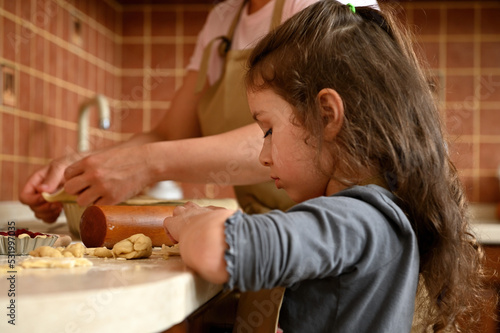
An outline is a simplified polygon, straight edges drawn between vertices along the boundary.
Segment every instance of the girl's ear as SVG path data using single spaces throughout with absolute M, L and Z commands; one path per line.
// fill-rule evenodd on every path
M 333 140 L 342 127 L 344 114 L 344 109 L 342 100 L 340 96 L 334 89 L 328 88 L 324 88 L 319 92 L 317 97 L 324 121 L 324 128 L 325 140 Z

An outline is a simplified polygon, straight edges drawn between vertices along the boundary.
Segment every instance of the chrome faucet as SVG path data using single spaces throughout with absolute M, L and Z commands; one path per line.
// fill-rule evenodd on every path
M 81 104 L 79 109 L 78 144 L 78 151 L 82 152 L 89 150 L 89 142 L 88 138 L 89 134 L 89 109 L 92 105 L 96 105 L 98 110 L 99 114 L 100 123 L 99 124 L 102 129 L 109 129 L 110 125 L 110 111 L 109 106 L 107 100 L 103 95 L 98 94 L 93 98 L 88 100 Z

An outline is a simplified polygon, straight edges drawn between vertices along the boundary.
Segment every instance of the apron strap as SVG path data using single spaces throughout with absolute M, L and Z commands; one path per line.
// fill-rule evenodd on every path
M 257 333 L 277 333 L 279 316 L 282 305 L 285 288 L 283 287 L 276 287 L 272 289 L 263 289 L 256 291 L 241 292 L 237 309 L 237 314 L 232 333 L 243 332 L 243 330 L 248 331 L 249 323 L 252 323 L 252 332 Z M 261 314 L 262 320 L 255 326 L 255 314 Z
M 218 37 L 209 42 L 204 51 L 202 56 L 202 60 L 195 88 L 195 93 L 200 93 L 204 86 L 207 79 L 208 68 L 208 64 L 213 43 L 221 37 Z
M 281 24 L 283 8 L 284 6 L 285 0 L 276 0 L 276 1 L 271 22 L 271 30 L 275 28 Z
M 219 51 L 221 56 L 224 56 L 231 47 L 231 43 L 233 39 L 236 28 L 244 8 L 248 1 L 249 0 L 244 0 L 237 14 L 233 20 L 229 30 L 227 34 L 227 40 L 229 41 L 229 45 L 228 45 L 223 49 L 225 50 L 219 49 Z M 222 54 L 221 51 L 225 51 Z
M 202 90 L 206 81 L 208 72 L 208 65 L 210 58 L 212 48 L 214 41 L 221 40 L 218 51 L 221 56 L 225 57 L 231 46 L 231 42 L 238 22 L 244 7 L 248 0 L 244 0 L 237 14 L 232 22 L 229 30 L 227 36 L 220 36 L 213 39 L 205 48 L 202 56 L 202 60 L 199 73 L 198 78 L 195 89 L 195 92 L 198 93 Z
M 221 57 L 224 57 L 230 49 L 234 34 L 241 14 L 248 0 L 244 0 L 237 14 L 233 20 L 226 36 L 220 36 L 213 39 L 205 48 L 202 56 L 202 60 L 196 85 L 195 92 L 198 93 L 202 90 L 206 81 L 208 73 L 208 65 L 213 45 L 217 40 L 221 40 L 221 43 L 219 44 L 218 51 Z M 270 28 L 271 30 L 278 26 L 281 22 L 283 9 L 285 0 L 276 0 L 272 15 Z

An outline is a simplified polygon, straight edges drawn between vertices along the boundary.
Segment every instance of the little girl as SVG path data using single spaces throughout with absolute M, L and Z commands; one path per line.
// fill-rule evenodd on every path
M 410 332 L 417 289 L 420 285 L 428 296 L 423 314 L 424 326 L 436 332 L 446 330 L 471 332 L 475 326 L 481 288 L 481 259 L 469 228 L 464 196 L 456 171 L 448 156 L 437 109 L 425 77 L 411 48 L 410 40 L 380 12 L 371 8 L 342 5 L 332 0 L 325 0 L 308 7 L 261 40 L 251 55 L 246 82 L 251 113 L 265 134 L 259 162 L 268 167 L 277 187 L 285 190 L 298 204 L 287 212 L 275 211 L 266 214 L 250 215 L 223 209 L 201 208 L 191 203 L 175 209 L 174 216 L 165 220 L 165 230 L 179 244 L 182 257 L 186 264 L 207 280 L 244 291 L 287 287 L 280 315 L 280 325 L 285 332 Z

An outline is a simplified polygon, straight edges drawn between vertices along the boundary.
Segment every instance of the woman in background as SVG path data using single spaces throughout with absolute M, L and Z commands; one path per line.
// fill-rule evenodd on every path
M 210 175 L 224 173 L 219 185 L 251 185 L 269 181 L 266 172 L 257 162 L 256 156 L 261 140 L 258 127 L 250 117 L 243 81 L 245 62 L 253 45 L 273 27 L 318 0 L 229 0 L 217 4 L 210 13 L 200 34 L 182 86 L 175 94 L 170 108 L 158 125 L 150 132 L 136 135 L 124 143 L 83 156 L 79 152 L 55 160 L 32 175 L 20 193 L 20 200 L 33 210 L 37 218 L 50 222 L 55 221 L 61 212 L 62 204 L 46 202 L 41 195 L 42 191 L 51 193 L 64 186 L 68 193 L 78 195 L 77 203 L 83 206 L 94 204 L 116 204 L 132 197 L 148 186 L 162 180 L 173 180 L 192 183 L 214 182 Z M 275 208 L 286 209 L 294 203 L 267 184 L 236 189 L 241 204 L 248 211 Z

